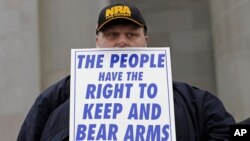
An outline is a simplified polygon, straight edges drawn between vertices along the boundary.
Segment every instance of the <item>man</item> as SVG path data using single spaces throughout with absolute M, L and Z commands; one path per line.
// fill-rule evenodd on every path
M 229 135 L 229 125 L 235 123 L 233 117 L 228 113 L 226 111 L 221 101 L 210 93 L 188 85 L 183 83 L 173 82 L 174 101 L 177 141 L 191 141 L 222 140 L 226 140 Z M 46 141 L 55 141 L 68 140 L 69 134 L 69 81 L 70 77 L 68 76 L 43 92 L 37 99 L 27 116 L 23 124 L 18 137 L 18 141 L 33 141 L 37 140 Z M 147 28 L 146 23 L 139 10 L 135 6 L 122 2 L 112 4 L 102 9 L 99 16 L 97 29 L 96 30 L 96 46 L 100 48 L 106 47 L 146 47 L 148 38 L 147 33 Z

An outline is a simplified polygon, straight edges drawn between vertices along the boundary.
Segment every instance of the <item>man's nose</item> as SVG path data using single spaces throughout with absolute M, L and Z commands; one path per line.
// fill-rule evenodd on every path
M 116 43 L 116 47 L 128 47 L 128 40 L 126 36 L 124 35 L 120 35 Z

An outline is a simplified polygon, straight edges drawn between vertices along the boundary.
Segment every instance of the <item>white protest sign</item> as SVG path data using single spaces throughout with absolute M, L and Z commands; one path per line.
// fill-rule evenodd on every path
M 170 53 L 169 48 L 110 48 L 106 49 L 71 49 L 71 72 L 70 117 L 70 141 L 81 140 L 97 140 L 138 141 L 175 141 L 175 125 L 173 99 L 172 82 L 171 72 Z

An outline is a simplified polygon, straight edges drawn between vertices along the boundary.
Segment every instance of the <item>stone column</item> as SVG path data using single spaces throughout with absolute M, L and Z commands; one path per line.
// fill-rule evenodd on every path
M 178 81 L 185 82 L 189 84 L 209 91 L 216 94 L 214 70 L 213 50 L 212 45 L 211 38 L 211 34 L 209 6 L 209 0 L 180 0 L 155 0 L 153 3 L 152 0 L 143 0 L 143 2 L 139 1 L 130 1 L 137 5 L 141 10 L 146 19 L 147 25 L 148 23 L 149 46 L 156 47 L 170 47 L 171 51 L 172 66 L 173 80 Z
M 38 13 L 37 0 L 0 0 L 0 74 L 1 78 L 0 83 L 0 137 L 2 141 L 7 141 L 16 140 L 18 132 L 26 114 L 32 104 L 39 93 L 40 89 L 39 47 L 38 40 Z
M 250 73 L 249 75 L 250 69 L 250 20 L 249 16 L 250 10 L 250 0 L 210 0 L 212 20 L 213 33 L 214 41 L 214 50 L 215 54 L 214 57 L 216 67 L 217 85 L 218 94 L 225 104 L 226 108 L 234 115 L 237 121 L 242 120 L 250 116 L 249 108 L 250 106 L 249 100 L 250 98 Z
M 97 1 L 89 0 L 91 1 L 79 0 L 39 0 L 40 12 L 40 34 L 41 44 L 42 80 L 42 89 L 46 88 L 57 81 L 70 74 L 70 48 L 95 48 L 95 31 L 97 20 L 98 15 L 100 10 L 108 1 L 101 0 Z

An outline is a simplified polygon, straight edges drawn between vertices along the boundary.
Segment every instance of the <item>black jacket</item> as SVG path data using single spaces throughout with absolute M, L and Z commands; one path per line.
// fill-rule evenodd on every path
M 201 90 L 197 88 L 190 86 L 184 83 L 173 82 L 174 100 L 175 117 L 176 125 L 176 135 L 177 141 L 189 141 L 226 140 L 229 136 L 229 124 L 235 124 L 233 117 L 226 111 L 222 103 L 218 98 L 206 91 Z M 18 141 L 61 141 L 68 140 L 69 132 L 69 107 L 70 77 L 68 76 L 54 85 L 49 88 L 40 95 L 35 102 L 28 114 L 22 126 L 18 136 Z
M 250 125 L 250 116 L 249 118 L 245 119 L 244 120 L 237 123 L 237 124 L 242 125 Z

